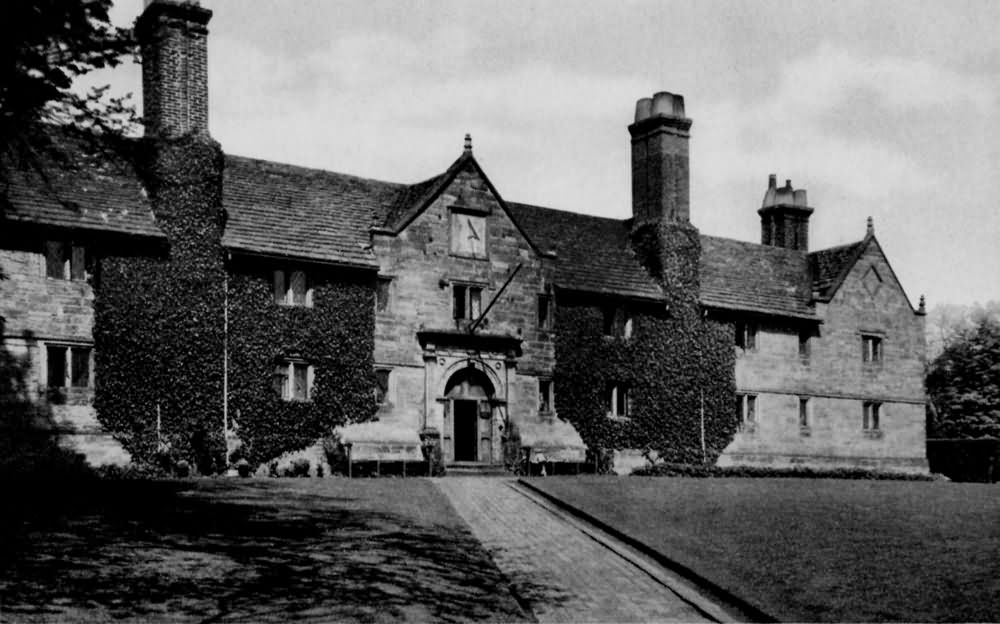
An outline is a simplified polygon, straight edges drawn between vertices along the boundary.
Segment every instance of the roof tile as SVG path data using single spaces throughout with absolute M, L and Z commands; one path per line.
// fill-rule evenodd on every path
M 129 143 L 121 144 L 117 150 L 110 144 L 97 146 L 94 140 L 72 135 L 58 128 L 52 128 L 50 134 L 55 150 L 38 150 L 38 167 L 3 166 L 6 186 L 4 217 L 9 221 L 31 223 L 75 229 L 113 232 L 152 237 L 164 236 L 155 221 L 149 200 L 128 154 Z M 56 157 L 57 152 L 69 157 Z

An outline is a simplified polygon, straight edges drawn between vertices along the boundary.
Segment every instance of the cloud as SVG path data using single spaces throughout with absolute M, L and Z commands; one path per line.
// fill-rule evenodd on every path
M 891 200 L 923 194 L 942 186 L 949 173 L 906 143 L 915 139 L 897 127 L 910 117 L 923 115 L 944 123 L 990 114 L 997 106 L 997 88 L 991 83 L 923 60 L 860 57 L 843 48 L 822 44 L 810 55 L 785 63 L 775 89 L 750 101 L 726 100 L 703 107 L 699 114 L 711 123 L 698 127 L 697 139 L 708 158 L 693 164 L 698 188 L 721 202 L 729 185 L 737 184 L 753 174 L 762 194 L 766 173 L 776 172 L 802 185 L 836 187 L 825 200 L 866 209 Z
M 418 39 L 380 33 L 345 37 L 292 63 L 242 41 L 218 36 L 210 42 L 211 106 L 213 133 L 228 150 L 408 182 L 436 174 L 459 154 L 463 132 L 472 131 L 475 140 L 502 161 L 523 164 L 527 155 L 571 146 L 597 128 L 614 131 L 623 148 L 626 142 L 623 126 L 627 119 L 608 119 L 608 111 L 623 110 L 622 93 L 643 93 L 643 85 L 629 77 L 598 77 L 540 62 L 513 64 L 483 73 L 471 58 L 475 38 L 460 28 L 441 28 Z M 214 67 L 241 67 L 240 72 L 217 72 Z

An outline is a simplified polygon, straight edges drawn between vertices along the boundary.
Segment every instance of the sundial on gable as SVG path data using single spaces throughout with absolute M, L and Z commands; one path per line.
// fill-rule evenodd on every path
M 870 266 L 862 278 L 862 284 L 871 297 L 875 297 L 883 281 L 880 275 L 874 266 Z

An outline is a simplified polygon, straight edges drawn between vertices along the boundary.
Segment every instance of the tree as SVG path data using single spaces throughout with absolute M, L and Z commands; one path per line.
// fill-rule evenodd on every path
M 4 4 L 3 18 L 0 22 L 0 166 L 41 169 L 40 163 L 57 147 L 50 137 L 52 124 L 66 126 L 99 136 L 124 134 L 135 123 L 135 114 L 128 97 L 109 97 L 107 85 L 79 93 L 72 88 L 75 79 L 93 70 L 116 66 L 126 58 L 135 55 L 136 48 L 131 30 L 110 24 L 108 12 L 113 0 L 15 0 Z M 72 154 L 63 154 L 64 159 L 71 159 Z
M 1000 437 L 1000 321 L 989 315 L 983 315 L 972 328 L 958 331 L 949 341 L 940 355 L 931 364 L 925 381 L 932 405 L 937 414 L 931 433 L 932 437 Z
M 945 303 L 937 305 L 931 308 L 926 318 L 926 330 L 927 352 L 929 360 L 933 360 L 963 331 L 973 328 L 980 319 L 987 316 L 1000 321 L 1000 300 L 990 300 L 984 304 L 976 303 L 969 305 Z

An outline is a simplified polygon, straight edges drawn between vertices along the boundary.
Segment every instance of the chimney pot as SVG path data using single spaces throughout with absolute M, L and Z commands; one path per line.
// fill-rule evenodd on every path
M 635 122 L 639 122 L 650 117 L 652 113 L 653 102 L 652 98 L 641 98 L 636 102 L 635 118 Z
M 671 117 L 683 117 L 683 101 L 681 97 L 681 109 L 679 113 L 676 109 L 677 97 L 668 92 L 659 92 L 653 95 L 652 110 L 652 115 L 659 115 Z
M 776 189 L 776 174 L 770 174 L 769 176 L 768 187 L 770 189 Z
M 804 207 L 807 206 L 807 197 L 805 189 L 799 189 L 793 191 L 793 204 L 796 206 L 800 206 Z

